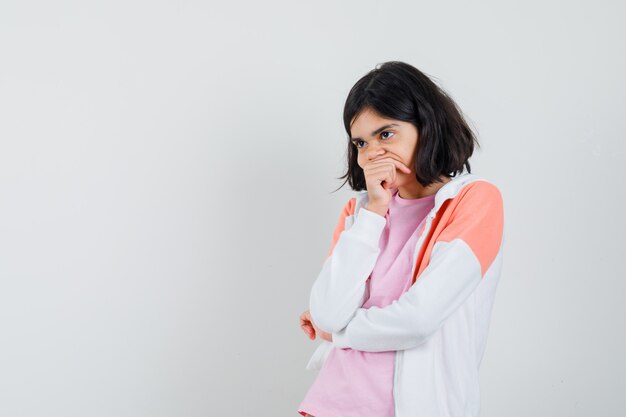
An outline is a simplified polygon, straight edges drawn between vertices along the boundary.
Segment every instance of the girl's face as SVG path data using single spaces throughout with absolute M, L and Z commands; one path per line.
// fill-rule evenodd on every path
M 388 157 L 398 160 L 411 169 L 411 174 L 406 174 L 397 168 L 397 182 L 398 186 L 417 182 L 414 169 L 415 156 L 418 140 L 418 132 L 416 127 L 410 123 L 393 119 L 383 118 L 371 109 L 364 109 L 353 121 L 351 127 L 351 138 L 353 145 L 357 147 L 358 154 L 357 163 L 362 168 L 370 161 Z

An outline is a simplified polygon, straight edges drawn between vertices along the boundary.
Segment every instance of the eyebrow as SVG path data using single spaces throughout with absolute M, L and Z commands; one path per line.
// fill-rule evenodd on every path
M 394 126 L 398 126 L 400 125 L 396 123 L 392 123 L 380 127 L 375 130 L 371 133 L 371 136 L 375 136 L 376 135 L 382 131 L 390 127 Z M 362 138 L 350 138 L 351 142 L 357 141 L 358 140 L 362 140 Z

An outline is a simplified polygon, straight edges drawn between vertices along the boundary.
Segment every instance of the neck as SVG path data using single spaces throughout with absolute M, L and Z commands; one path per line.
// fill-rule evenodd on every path
M 438 183 L 434 183 L 426 187 L 422 186 L 420 183 L 415 180 L 408 184 L 404 184 L 398 187 L 398 192 L 400 197 L 404 199 L 414 199 L 421 198 L 435 194 L 442 187 L 452 179 L 447 177 L 443 176 L 439 178 L 444 182 Z

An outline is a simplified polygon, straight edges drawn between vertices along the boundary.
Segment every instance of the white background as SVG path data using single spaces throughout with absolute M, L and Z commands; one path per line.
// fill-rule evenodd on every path
M 220 2 L 168 1 L 3 1 L 0 5 L 0 416 L 91 417 L 297 416 L 296 408 L 316 375 L 304 368 L 316 345 L 299 330 L 298 317 L 308 306 L 308 293 L 327 252 L 339 212 L 352 193 L 348 185 L 333 194 L 345 169 L 346 134 L 342 125 L 343 104 L 351 86 L 382 61 L 402 60 L 432 76 L 459 104 L 482 144 L 471 160 L 472 172 L 497 183 L 503 194 L 507 235 L 504 268 L 493 311 L 491 330 L 481 370 L 482 416 L 618 416 L 624 410 L 625 338 L 624 188 L 626 71 L 624 4 L 616 1 L 487 1 L 479 2 L 315 1 Z

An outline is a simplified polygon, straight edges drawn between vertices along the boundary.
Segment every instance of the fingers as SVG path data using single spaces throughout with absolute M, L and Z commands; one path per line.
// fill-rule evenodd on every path
M 313 340 L 316 336 L 316 332 L 312 326 L 310 325 L 303 325 L 305 326 L 301 326 L 301 327 L 305 333 L 309 336 L 309 338 Z
M 402 162 L 390 157 L 385 157 L 377 160 L 370 161 L 367 165 L 375 165 L 381 163 L 392 163 L 396 168 L 401 170 L 402 171 L 407 174 L 411 173 L 411 169 L 403 163 Z
M 300 320 L 300 325 L 304 324 L 305 322 L 309 322 L 310 320 L 310 314 L 308 309 L 301 314 L 299 318 Z
M 316 331 L 311 320 L 310 319 L 310 314 L 308 310 L 301 314 L 300 318 L 300 326 L 304 332 L 308 335 L 311 340 L 314 340 L 316 336 Z
M 385 189 L 393 188 L 395 186 L 397 175 L 397 170 L 394 164 L 384 163 L 377 166 L 370 166 L 365 168 L 364 171 L 365 176 L 371 180 L 375 180 Z
M 363 168 L 366 179 L 375 179 L 380 186 L 384 189 L 397 188 L 397 170 L 399 170 L 405 174 L 411 174 L 411 169 L 400 161 L 391 157 L 386 157 L 368 162 Z

